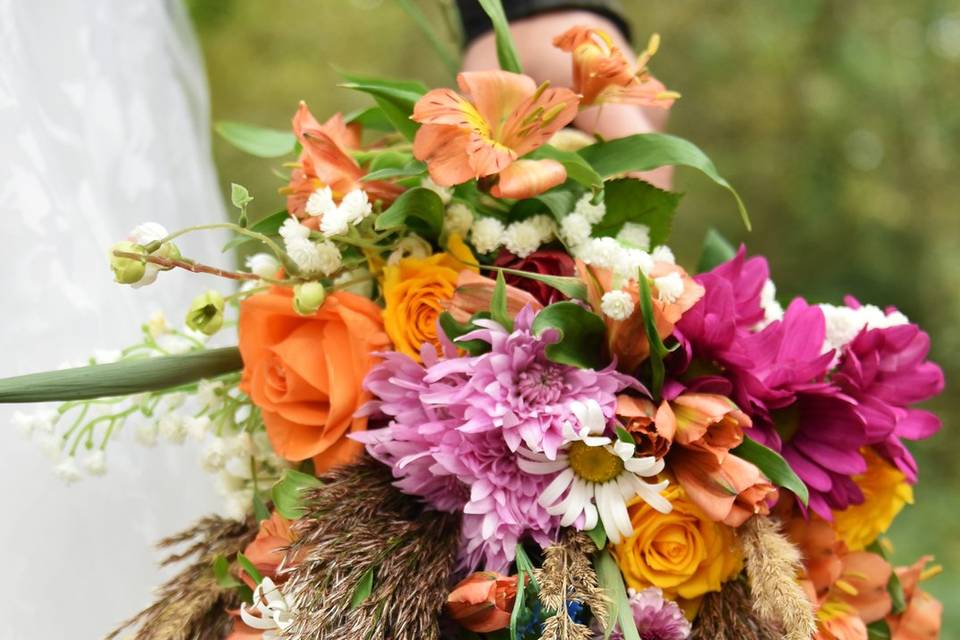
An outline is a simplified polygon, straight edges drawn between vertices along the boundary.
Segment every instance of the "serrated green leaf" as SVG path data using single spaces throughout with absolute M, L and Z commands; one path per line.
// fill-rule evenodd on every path
M 250 124 L 232 121 L 221 121 L 216 123 L 214 128 L 217 133 L 228 142 L 239 149 L 255 156 L 266 158 L 272 158 L 287 155 L 293 152 L 296 144 L 296 138 L 292 132 L 263 127 Z
M 239 351 L 235 346 L 176 355 L 126 360 L 111 363 L 24 375 L 0 380 L 0 404 L 80 400 L 117 396 L 167 389 L 240 370 L 244 366 Z
M 361 605 L 369 596 L 372 592 L 374 584 L 376 566 L 370 566 L 362 575 L 351 597 L 350 608 L 355 609 Z
M 712 228 L 709 228 L 706 235 L 697 268 L 698 273 L 704 273 L 733 258 L 736 254 L 736 250 L 734 246 L 722 236 L 719 232 Z
M 543 145 L 525 157 L 533 159 L 551 159 L 560 162 L 566 170 L 568 178 L 590 189 L 600 189 L 604 187 L 603 177 L 578 153 L 560 150 L 550 145 Z
M 702 150 L 692 143 L 679 137 L 664 134 L 648 133 L 602 142 L 586 147 L 578 152 L 604 178 L 634 171 L 645 171 L 663 166 L 685 166 L 697 169 L 726 190 L 733 196 L 744 224 L 749 231 L 751 224 L 745 207 L 739 195 L 729 182 L 719 174 L 713 163 Z
M 670 235 L 673 217 L 683 195 L 662 190 L 641 180 L 627 178 L 607 182 L 604 191 L 604 203 L 606 211 L 604 217 L 593 229 L 592 235 L 599 237 L 606 236 L 616 236 L 627 222 L 646 225 L 649 229 L 650 247 L 655 247 L 665 243 Z
M 320 480 L 314 476 L 291 469 L 287 469 L 281 479 L 273 486 L 271 493 L 275 509 L 284 517 L 293 520 L 301 518 L 304 512 L 301 493 L 304 489 L 317 487 L 321 485 Z
M 773 484 L 787 489 L 794 493 L 805 506 L 809 501 L 809 492 L 807 487 L 780 454 L 745 436 L 741 445 L 731 451 L 735 455 L 756 465 Z
M 603 550 L 607 544 L 607 535 L 603 526 L 602 522 L 598 522 L 597 526 L 585 532 L 589 538 L 593 541 L 598 550 Z
M 551 361 L 581 368 L 599 369 L 606 364 L 604 355 L 605 351 L 606 326 L 600 317 L 573 302 L 559 302 L 546 307 L 538 313 L 532 324 L 532 332 L 538 336 L 548 329 L 557 329 L 561 335 L 559 341 L 546 347 L 546 355 Z
M 500 67 L 507 72 L 522 73 L 522 69 L 509 26 L 502 4 L 500 0 L 479 0 L 480 5 L 490 18 L 495 34 L 497 56 Z
M 256 584 L 260 584 L 263 580 L 263 577 L 250 560 L 242 553 L 237 553 L 237 562 Z
M 265 216 L 249 227 L 250 230 L 265 235 L 270 236 L 277 235 L 281 226 L 285 220 L 291 217 L 287 210 L 283 209 L 272 214 Z M 222 252 L 228 251 L 250 243 L 258 242 L 258 239 L 243 235 L 237 235 L 224 245 Z
M 425 238 L 434 241 L 438 239 L 441 232 L 445 208 L 440 198 L 433 190 L 417 187 L 406 191 L 385 211 L 377 217 L 375 225 L 377 230 L 395 229 L 404 226 L 409 227 Z
M 633 615 L 620 570 L 609 551 L 605 549 L 596 554 L 594 564 L 600 586 L 610 600 L 610 618 L 604 632 L 604 639 L 608 638 L 618 622 L 624 640 L 641 640 Z

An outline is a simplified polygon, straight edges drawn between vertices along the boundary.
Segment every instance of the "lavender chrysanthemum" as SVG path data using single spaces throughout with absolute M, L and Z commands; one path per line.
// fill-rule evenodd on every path
M 680 608 L 675 602 L 664 599 L 662 592 L 659 588 L 651 587 L 638 592 L 631 589 L 629 602 L 641 640 L 686 640 L 691 635 L 691 624 L 684 616 Z M 610 640 L 623 640 L 624 636 L 618 624 L 610 635 Z M 598 637 L 602 638 L 604 634 L 600 633 Z
M 596 400 L 608 421 L 614 417 L 617 391 L 640 384 L 610 367 L 599 372 L 555 363 L 546 358 L 545 348 L 558 337 L 550 330 L 537 337 L 530 330 L 535 315 L 529 307 L 517 315 L 512 333 L 493 321 L 477 321 L 482 328 L 463 336 L 462 340 L 481 340 L 490 344 L 490 352 L 477 356 L 457 358 L 451 344 L 442 359 L 429 344 L 424 346 L 421 365 L 401 353 L 390 353 L 369 373 L 364 386 L 377 398 L 366 410 L 389 417 L 389 426 L 353 436 L 365 443 L 372 456 L 392 467 L 398 489 L 421 497 L 435 509 L 464 511 L 462 565 L 470 569 L 482 563 L 487 570 L 502 571 L 510 564 L 516 542 L 527 535 L 546 546 L 559 527 L 559 517 L 551 515 L 536 501 L 552 478 L 525 473 L 518 465 L 516 451 L 522 445 L 553 460 L 564 441 L 563 423 L 576 419 L 568 408 L 571 401 Z

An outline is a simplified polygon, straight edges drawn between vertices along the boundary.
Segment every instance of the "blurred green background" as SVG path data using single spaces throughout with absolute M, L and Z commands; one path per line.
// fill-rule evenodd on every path
M 829 0 L 638 2 L 624 2 L 641 43 L 655 30 L 664 40 L 652 69 L 684 98 L 674 107 L 669 130 L 699 144 L 741 193 L 754 219 L 755 231 L 746 235 L 726 194 L 698 175 L 679 171 L 675 189 L 686 193 L 671 242 L 681 260 L 694 265 L 704 232 L 711 225 L 769 258 L 781 300 L 801 294 L 813 301 L 839 301 L 847 291 L 878 305 L 894 304 L 932 333 L 935 357 L 947 372 L 947 392 L 932 405 L 943 415 L 944 429 L 935 439 L 912 446 L 922 465 L 916 505 L 906 510 L 891 531 L 899 562 L 932 552 L 947 571 L 924 585 L 946 604 L 945 638 L 960 624 L 960 470 L 955 458 L 960 445 L 960 334 L 955 318 L 960 317 L 960 6 L 947 0 L 874 0 L 869 3 Z M 285 128 L 300 99 L 305 99 L 318 117 L 367 105 L 365 97 L 336 87 L 338 69 L 386 77 L 411 77 L 435 86 L 449 84 L 449 75 L 396 0 L 188 0 L 206 57 L 214 117 Z M 247 156 L 216 139 L 213 150 L 223 186 L 239 181 L 254 193 L 253 215 L 271 213 L 283 205 L 275 189 L 281 184 L 266 161 Z M 449 35 L 438 0 L 416 1 L 442 33 Z

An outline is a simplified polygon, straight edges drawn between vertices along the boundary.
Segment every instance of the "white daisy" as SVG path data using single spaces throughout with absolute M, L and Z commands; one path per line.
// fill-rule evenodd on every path
M 583 515 L 583 530 L 591 530 L 601 521 L 609 540 L 615 544 L 634 532 L 626 506 L 637 495 L 661 513 L 669 513 L 673 507 L 660 493 L 669 485 L 667 480 L 649 484 L 641 478 L 656 476 L 664 469 L 664 461 L 651 457 L 634 458 L 635 445 L 605 436 L 606 420 L 598 403 L 592 399 L 584 403 L 575 400 L 568 406 L 579 422 L 579 427 L 566 422 L 563 432 L 568 443 L 558 454 L 556 460 L 549 460 L 546 456 L 521 449 L 518 464 L 525 472 L 538 475 L 557 474 L 537 500 L 551 515 L 562 516 L 560 526 L 571 526 Z

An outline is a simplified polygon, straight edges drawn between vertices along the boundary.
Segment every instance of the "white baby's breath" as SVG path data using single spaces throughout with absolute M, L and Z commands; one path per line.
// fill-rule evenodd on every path
M 82 464 L 87 473 L 94 476 L 101 476 L 105 474 L 107 469 L 106 464 L 106 456 L 104 451 L 100 449 L 97 449 L 84 458 Z
M 651 255 L 654 262 L 661 262 L 671 264 L 676 264 L 676 259 L 671 249 L 666 245 L 659 245 L 652 250 Z
M 470 207 L 463 203 L 458 202 L 449 205 L 446 209 L 444 216 L 443 228 L 446 233 L 451 234 L 455 234 L 464 239 L 469 232 L 474 220 L 474 216 Z
M 453 194 L 452 189 L 438 185 L 434 180 L 428 176 L 421 180 L 421 187 L 431 190 L 439 196 L 442 203 L 446 205 L 450 203 Z
M 576 247 L 582 244 L 588 240 L 590 236 L 592 228 L 590 222 L 582 214 L 576 213 L 571 213 L 563 218 L 560 228 L 560 238 L 570 247 Z
M 593 225 L 597 224 L 602 221 L 606 213 L 605 205 L 602 200 L 596 204 L 591 203 L 593 195 L 589 193 L 582 196 L 575 205 L 574 212 L 579 214 L 586 218 L 588 222 Z
M 658 277 L 654 279 L 654 284 L 657 289 L 659 300 L 666 303 L 671 304 L 675 302 L 682 296 L 684 289 L 684 283 L 682 278 L 678 272 L 672 272 L 666 275 Z
M 329 187 L 324 187 L 314 191 L 309 197 L 305 205 L 305 212 L 312 216 L 319 216 L 326 215 L 335 210 L 337 206 L 333 198 L 332 192 Z
M 607 291 L 602 297 L 601 304 L 601 309 L 605 315 L 615 320 L 624 320 L 628 318 L 632 315 L 635 306 L 632 297 L 626 291 L 618 290 Z
M 503 237 L 505 230 L 503 223 L 498 219 L 491 217 L 480 217 L 475 220 L 471 229 L 471 239 L 477 251 L 482 254 L 489 253 L 500 247 L 503 243 Z
M 631 247 L 645 251 L 648 251 L 650 246 L 650 229 L 648 225 L 630 222 L 626 222 L 618 233 L 616 237 L 620 242 Z
M 541 231 L 536 224 L 527 220 L 511 223 L 507 228 L 503 236 L 503 240 L 504 244 L 509 251 L 521 258 L 525 258 L 538 249 L 540 245 L 542 235 Z
M 157 444 L 158 436 L 158 425 L 154 422 L 148 422 L 137 426 L 134 433 L 135 439 L 141 446 L 152 447 Z
M 288 241 L 295 238 L 305 239 L 309 238 L 310 233 L 310 229 L 291 216 L 284 221 L 279 230 L 279 234 L 284 241 Z
M 273 255 L 266 253 L 258 253 L 250 256 L 246 260 L 246 266 L 250 272 L 262 278 L 270 278 L 275 276 L 280 266 L 279 262 Z
M 74 483 L 80 480 L 82 475 L 74 457 L 70 456 L 61 461 L 54 469 L 55 475 L 62 481 L 68 484 Z

